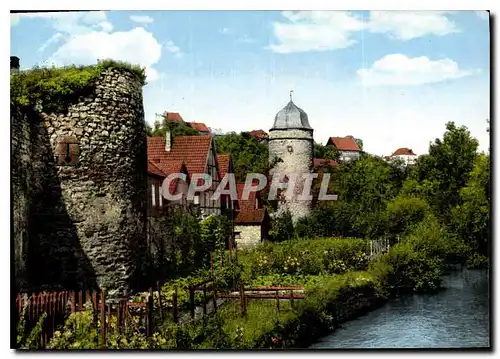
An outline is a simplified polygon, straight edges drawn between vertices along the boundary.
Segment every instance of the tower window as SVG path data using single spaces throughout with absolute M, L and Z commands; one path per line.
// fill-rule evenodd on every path
M 293 152 L 293 147 L 290 145 L 288 145 L 287 148 L 288 152 L 291 153 Z
M 63 137 L 58 140 L 55 151 L 56 163 L 60 166 L 74 166 L 78 164 L 79 160 L 80 150 L 78 140 L 74 137 Z

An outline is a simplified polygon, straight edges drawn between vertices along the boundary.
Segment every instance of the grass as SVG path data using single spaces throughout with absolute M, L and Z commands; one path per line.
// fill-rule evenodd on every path
M 232 301 L 221 307 L 217 314 L 222 321 L 222 326 L 225 333 L 231 341 L 231 348 L 248 348 L 289 347 L 294 346 L 297 341 L 306 340 L 307 335 L 314 336 L 322 332 L 328 331 L 337 319 L 330 314 L 335 306 L 340 306 L 339 301 L 345 303 L 351 296 L 351 291 L 358 292 L 367 288 L 374 288 L 377 280 L 368 272 L 351 272 L 340 275 L 333 275 L 316 278 L 310 277 L 306 287 L 306 299 L 294 301 L 294 309 L 288 301 L 280 301 L 280 312 L 277 311 L 276 300 L 249 300 L 245 317 L 241 316 L 239 301 Z M 212 346 L 207 341 L 203 346 L 207 348 Z M 379 292 L 375 289 L 375 297 Z M 278 341 L 273 343 L 273 338 Z
M 17 74 L 11 75 L 11 105 L 18 108 L 23 108 L 27 106 L 40 106 L 44 112 L 62 112 L 66 110 L 69 104 L 80 96 L 88 94 L 95 87 L 95 82 L 100 76 L 103 71 L 110 68 L 114 68 L 127 71 L 133 74 L 144 86 L 146 79 L 145 70 L 137 66 L 124 62 L 107 59 L 99 62 L 97 65 L 85 66 L 78 66 L 74 65 L 63 67 L 35 67 L 29 70 L 23 71 Z

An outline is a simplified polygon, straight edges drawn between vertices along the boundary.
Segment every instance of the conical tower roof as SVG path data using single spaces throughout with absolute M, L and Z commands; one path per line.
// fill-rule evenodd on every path
M 311 126 L 309 125 L 308 116 L 306 112 L 294 104 L 291 99 L 288 104 L 276 114 L 273 127 L 270 130 L 296 129 L 312 130 Z

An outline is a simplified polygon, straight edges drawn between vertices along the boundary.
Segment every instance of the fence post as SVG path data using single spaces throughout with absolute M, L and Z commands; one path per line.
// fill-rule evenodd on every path
M 153 319 L 152 321 L 153 315 L 152 317 L 153 311 L 153 291 L 151 287 L 150 290 L 150 294 L 148 298 L 147 309 L 147 337 L 148 337 L 152 336 L 153 328 Z
M 276 290 L 276 301 L 278 316 L 280 311 L 279 295 L 279 291 L 277 290 Z
M 101 333 L 101 347 L 102 349 L 106 349 L 107 345 L 106 344 L 106 328 L 105 307 L 105 290 L 103 289 L 101 290 L 100 307 L 100 321 L 101 329 L 100 327 Z
M 291 290 L 290 293 L 290 301 L 291 307 L 293 310 L 294 306 L 294 301 L 293 294 L 293 290 Z
M 157 281 L 158 292 L 159 296 L 159 302 L 160 316 L 162 323 L 163 321 L 163 307 L 162 303 L 161 286 L 162 282 L 161 281 Z
M 213 295 L 214 311 L 216 314 L 217 310 L 217 296 L 216 283 L 214 278 L 212 279 L 213 281 L 212 283 Z
M 205 315 L 207 314 L 206 297 L 206 285 L 204 282 L 203 287 L 203 314 Z
M 190 306 L 191 318 L 194 319 L 195 317 L 195 299 L 194 292 L 194 288 L 191 284 L 191 286 L 189 286 L 190 304 Z
M 244 291 L 244 287 L 242 283 L 240 281 L 240 299 L 241 315 L 244 317 L 246 314 L 246 304 Z
M 173 300 L 173 319 L 174 323 L 178 324 L 178 313 L 177 309 L 178 293 L 177 285 L 174 289 Z
M 76 295 L 75 291 L 72 291 L 71 294 L 71 308 L 73 314 L 76 310 Z

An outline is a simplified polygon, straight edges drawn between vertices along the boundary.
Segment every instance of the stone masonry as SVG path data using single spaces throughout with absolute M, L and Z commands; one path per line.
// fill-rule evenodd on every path
M 295 128 L 289 129 L 274 129 L 270 131 L 268 144 L 271 162 L 275 157 L 281 160 L 272 168 L 271 174 L 278 173 L 295 173 L 298 177 L 304 173 L 310 173 L 312 168 L 313 148 L 313 135 L 312 130 L 308 130 Z M 298 196 L 302 193 L 303 185 L 303 181 L 297 181 L 293 198 L 279 203 L 278 213 L 288 210 L 292 216 L 294 223 L 300 218 L 309 214 L 311 207 L 311 201 L 299 201 Z
M 146 171 L 147 167 L 146 138 L 142 94 L 142 82 L 130 71 L 111 68 L 103 71 L 92 93 L 69 105 L 67 113 L 44 114 L 42 109 L 21 112 L 11 108 L 12 137 L 13 226 L 14 234 L 16 281 L 20 290 L 87 288 L 97 286 L 106 289 L 110 297 L 123 297 L 138 288 L 138 284 L 146 270 L 147 257 L 146 234 Z

